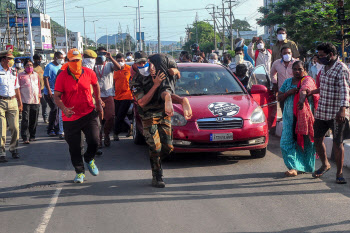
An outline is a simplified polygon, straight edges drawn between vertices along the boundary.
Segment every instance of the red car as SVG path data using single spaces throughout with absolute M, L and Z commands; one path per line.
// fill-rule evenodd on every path
M 266 153 L 266 149 L 269 137 L 269 128 L 275 126 L 277 117 L 277 103 L 275 94 L 271 90 L 271 81 L 263 65 L 255 68 L 249 78 L 247 89 L 245 89 L 239 80 L 226 68 L 220 65 L 197 63 L 181 63 L 177 65 L 181 73 L 181 79 L 178 80 L 176 86 L 176 94 L 187 97 L 191 105 L 193 113 L 193 117 L 187 122 L 183 116 L 182 106 L 178 105 L 174 105 L 175 114 L 172 118 L 174 152 L 218 152 L 240 150 L 249 150 L 252 157 L 264 157 Z M 133 120 L 134 126 L 133 136 L 135 144 L 139 144 L 143 141 L 142 130 L 142 123 L 135 107 Z

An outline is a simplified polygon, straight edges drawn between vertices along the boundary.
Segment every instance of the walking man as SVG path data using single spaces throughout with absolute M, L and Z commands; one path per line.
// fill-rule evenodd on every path
M 105 48 L 101 47 L 98 50 L 98 56 L 96 59 L 96 64 L 94 70 L 97 76 L 100 88 L 101 98 L 105 105 L 103 109 L 105 118 L 102 122 L 103 129 L 104 135 L 104 146 L 109 147 L 111 143 L 110 140 L 110 133 L 113 129 L 114 123 L 115 110 L 114 99 L 115 92 L 114 87 L 114 81 L 113 77 L 115 69 L 120 71 L 121 67 L 117 61 L 112 57 L 110 53 L 107 52 Z M 102 147 L 102 128 L 100 134 L 100 139 L 99 143 Z M 111 61 L 111 62 L 107 61 L 107 57 Z
M 0 111 L 1 131 L 0 129 L 1 142 L 0 163 L 7 162 L 5 148 L 6 139 L 7 123 L 11 132 L 11 138 L 9 151 L 14 159 L 20 158 L 17 150 L 19 137 L 19 111 L 22 111 L 23 108 L 19 88 L 19 84 L 15 69 L 9 66 L 10 61 L 14 59 L 14 56 L 12 55 L 12 51 L 5 51 L 0 53 Z
M 47 130 L 48 135 L 51 136 L 55 136 L 58 134 L 59 130 L 59 122 L 58 113 L 58 109 L 54 101 L 54 94 L 55 84 L 57 76 L 58 71 L 59 71 L 64 63 L 64 57 L 62 53 L 60 52 L 55 52 L 54 55 L 54 61 L 50 63 L 45 67 L 44 74 L 44 85 L 45 83 L 44 93 L 45 99 L 48 104 L 50 108 L 49 119 L 49 124 Z
M 99 172 L 97 166 L 95 165 L 94 158 L 97 151 L 98 145 L 99 128 L 98 123 L 98 113 L 100 114 L 100 118 L 103 119 L 103 113 L 100 98 L 100 90 L 96 75 L 91 69 L 82 67 L 82 59 L 81 55 L 77 49 L 72 49 L 68 52 L 67 56 L 69 60 L 67 69 L 61 72 L 57 78 L 55 88 L 55 102 L 62 111 L 63 124 L 65 133 L 65 139 L 69 146 L 69 151 L 71 156 L 71 160 L 76 172 L 74 183 L 84 183 L 85 173 L 83 158 L 91 174 L 97 176 Z M 87 151 L 82 156 L 81 139 L 81 131 L 85 134 L 87 145 Z M 91 90 L 91 84 L 93 88 L 96 106 L 93 104 Z
M 125 63 L 124 55 L 119 53 L 115 56 L 117 61 L 121 67 L 121 69 L 114 72 L 115 94 L 114 98 L 115 108 L 115 117 L 114 132 L 115 136 L 114 140 L 119 142 L 119 134 L 121 133 L 123 124 L 126 117 L 132 101 L 133 97 L 130 88 L 129 84 L 130 76 L 130 66 Z M 128 135 L 132 134 L 131 133 L 131 126 L 129 121 L 128 128 Z
M 331 166 L 327 158 L 324 141 L 325 135 L 329 129 L 332 129 L 333 137 L 333 147 L 337 169 L 336 178 L 336 183 L 341 184 L 347 183 L 343 176 L 344 148 L 343 141 L 347 133 L 349 133 L 349 100 L 350 102 L 349 90 L 350 76 L 349 71 L 345 64 L 338 60 L 337 50 L 335 46 L 328 42 L 317 46 L 319 62 L 326 66 L 321 70 L 320 79 L 320 88 L 313 92 L 320 93 L 320 97 L 317 110 L 315 115 L 314 132 L 316 151 L 322 162 L 322 166 L 313 175 L 313 177 L 318 178 L 320 177 L 331 168 Z

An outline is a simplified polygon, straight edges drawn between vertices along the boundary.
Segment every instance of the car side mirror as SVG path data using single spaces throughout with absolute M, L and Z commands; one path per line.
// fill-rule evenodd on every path
M 259 85 L 255 84 L 257 85 L 253 85 L 250 90 L 251 94 L 264 94 L 268 92 L 268 89 L 263 85 Z

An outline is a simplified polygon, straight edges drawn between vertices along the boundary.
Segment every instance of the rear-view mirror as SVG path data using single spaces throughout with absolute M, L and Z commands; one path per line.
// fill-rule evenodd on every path
M 264 94 L 268 92 L 268 90 L 266 86 L 262 85 L 255 84 L 257 85 L 252 85 L 251 89 L 250 90 L 251 94 Z

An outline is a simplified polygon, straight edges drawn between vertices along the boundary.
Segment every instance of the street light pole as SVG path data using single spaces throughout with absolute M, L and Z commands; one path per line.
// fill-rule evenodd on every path
M 142 39 L 141 26 L 141 22 L 140 7 L 140 0 L 138 0 L 138 10 L 139 24 L 139 32 L 140 46 L 139 44 L 140 48 L 140 51 L 142 51 Z
M 160 31 L 160 6 L 159 4 L 160 0 L 157 0 L 157 15 L 158 31 L 158 53 L 161 53 L 161 46 Z
M 95 22 L 99 20 L 95 20 L 93 21 L 92 21 L 94 25 L 94 29 L 95 39 L 95 44 L 97 50 L 98 45 L 97 44 L 97 40 L 96 31 Z
M 63 0 L 63 4 L 64 18 L 64 23 L 65 33 L 66 49 L 66 53 L 68 53 L 68 40 L 67 33 L 66 18 L 66 11 L 65 4 L 65 0 Z
M 32 30 L 30 18 L 29 3 L 29 2 L 30 1 L 26 0 L 26 8 L 27 14 L 28 24 L 29 34 L 28 32 L 29 36 L 30 44 L 31 60 L 33 61 L 34 52 L 33 43 L 32 34 Z M 22 22 L 23 24 L 25 23 L 23 22 Z
M 87 43 L 86 32 L 86 28 L 85 21 L 86 23 L 85 18 L 84 7 L 75 6 L 77 7 L 75 8 L 82 8 L 83 9 L 83 13 L 84 27 L 84 39 L 85 43 L 84 41 L 85 45 L 86 50 L 87 48 Z

